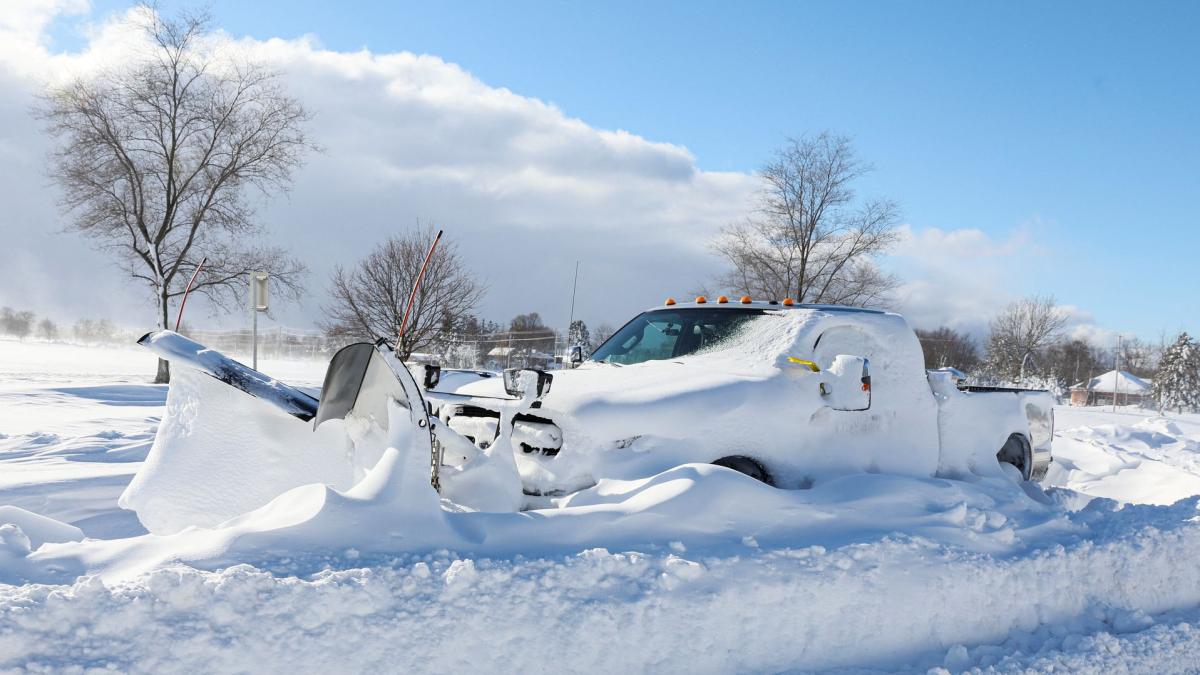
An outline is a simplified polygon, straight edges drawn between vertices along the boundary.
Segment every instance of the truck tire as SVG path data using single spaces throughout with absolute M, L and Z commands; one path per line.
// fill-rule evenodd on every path
M 739 455 L 723 457 L 711 463 L 718 466 L 725 467 L 746 475 L 768 485 L 773 485 L 773 481 L 770 475 L 761 463 L 749 457 Z
M 1017 433 L 1012 433 L 996 455 L 998 462 L 1014 465 L 1020 472 L 1024 480 L 1030 480 L 1032 467 L 1032 450 L 1028 440 L 1024 435 Z

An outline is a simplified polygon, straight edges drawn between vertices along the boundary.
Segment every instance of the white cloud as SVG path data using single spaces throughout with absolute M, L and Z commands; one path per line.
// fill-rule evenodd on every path
M 1032 285 L 1038 267 L 1053 263 L 1046 247 L 1037 240 L 1036 233 L 1045 222 L 1036 217 L 1013 228 L 1000 238 L 975 228 L 952 229 L 900 227 L 900 240 L 888 260 L 888 266 L 900 275 L 902 284 L 897 294 L 898 308 L 918 327 L 948 326 L 981 337 L 985 336 L 990 319 L 1014 299 L 1031 294 L 1046 295 L 1046 290 Z M 1112 333 L 1096 326 L 1092 315 L 1074 306 L 1062 305 L 1068 316 L 1067 334 L 1073 337 L 1086 337 L 1101 345 L 1111 341 Z
M 900 239 L 895 250 L 895 255 L 926 260 L 943 260 L 947 257 L 976 260 L 1000 258 L 1027 253 L 1032 245 L 1028 227 L 1017 227 L 1005 240 L 997 241 L 980 229 L 968 228 L 948 230 L 932 227 L 915 230 L 908 224 L 900 227 Z
M 20 37 L 34 43 L 42 42 L 46 28 L 53 19 L 60 16 L 86 12 L 90 6 L 88 0 L 10 0 L 0 5 L 0 29 L 8 38 Z
M 288 88 L 316 114 L 309 132 L 326 151 L 311 157 L 290 194 L 266 204 L 259 215 L 313 270 L 310 301 L 284 318 L 295 323 L 317 316 L 331 265 L 355 261 L 384 236 L 413 225 L 418 219 L 443 225 L 491 288 L 483 309 L 489 317 L 501 319 L 535 309 L 556 322 L 565 323 L 575 259 L 582 259 L 578 313 L 591 321 L 614 321 L 709 278 L 718 263 L 703 246 L 717 228 L 739 216 L 756 181 L 751 175 L 701 171 L 687 148 L 648 140 L 628 132 L 596 129 L 545 102 L 481 82 L 460 67 L 433 56 L 406 53 L 338 52 L 321 48 L 313 38 L 259 40 L 216 35 L 215 48 L 266 61 L 283 71 Z M 41 274 L 3 281 L 0 301 L 34 297 L 76 313 L 106 300 L 131 305 L 141 296 L 123 288 L 103 257 L 67 235 L 47 235 L 62 228 L 53 206 L 55 193 L 39 175 L 47 143 L 26 113 L 40 84 L 120 61 L 138 47 L 138 36 L 114 20 L 87 28 L 86 47 L 75 53 L 54 52 L 44 34 L 55 13 L 80 10 L 78 3 L 42 3 L 0 14 L 0 101 L 0 148 L 3 202 L 19 206 L 0 219 L 0 237 L 11 245 L 0 261 L 31 260 Z
M 887 261 L 888 266 L 899 274 L 903 282 L 897 293 L 898 306 L 917 327 L 948 326 L 980 336 L 985 332 L 988 321 L 1014 297 L 1012 284 L 1004 281 L 1019 273 L 1029 238 L 1027 230 L 1017 229 L 1005 238 L 998 240 L 979 229 L 914 228 L 908 224 L 900 227 L 900 240 Z
M 1062 305 L 1061 308 L 1068 318 L 1064 333 L 1069 339 L 1081 339 L 1099 347 L 1114 347 L 1116 343 L 1117 333 L 1111 330 L 1097 325 L 1091 312 L 1072 305 Z

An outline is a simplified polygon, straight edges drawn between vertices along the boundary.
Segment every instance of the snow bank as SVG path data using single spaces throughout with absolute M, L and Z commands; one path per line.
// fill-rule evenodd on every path
M 75 527 L 28 511 L 14 506 L 0 506 L 0 583 L 20 583 L 37 574 L 37 567 L 29 561 L 29 554 L 47 544 L 81 541 L 84 537 L 82 531 Z
M 45 543 L 59 543 L 71 541 L 81 541 L 84 537 L 83 532 L 77 527 L 10 505 L 0 506 L 0 526 L 11 524 L 17 526 L 28 539 L 31 549 L 37 549 Z
M 1106 410 L 1063 407 L 1057 410 L 1059 430 L 1054 443 L 1055 461 L 1046 480 L 1052 484 L 1068 486 L 1084 494 L 1135 503 L 1169 504 L 1200 492 L 1200 423 L 1192 416 L 1165 418 L 1152 414 L 1123 410 L 1113 413 Z
M 1007 653 L 1052 642 L 1075 651 L 1073 664 L 1085 658 L 1088 633 L 1145 630 L 1144 616 L 1200 604 L 1200 567 L 1178 563 L 1200 556 L 1200 529 L 1194 500 L 1172 507 L 1129 507 L 1119 512 L 1101 502 L 1075 516 L 1079 522 L 1097 525 L 1088 537 L 1012 555 L 992 556 L 950 548 L 930 539 L 900 535 L 834 549 L 818 546 L 765 549 L 752 537 L 715 557 L 679 544 L 624 553 L 595 549 L 567 556 L 532 559 L 461 558 L 449 553 L 365 560 L 359 551 L 346 551 L 330 562 L 339 568 L 303 578 L 280 576 L 244 565 L 212 573 L 176 566 L 110 586 L 91 576 L 68 586 L 0 587 L 0 668 L 60 669 L 78 663 L 136 672 L 244 671 L 533 672 L 754 672 L 842 667 L 924 668 L 947 665 L 956 671 L 997 660 L 994 644 Z M 278 560 L 280 573 L 293 563 Z M 1064 629 L 1081 637 L 1068 642 Z

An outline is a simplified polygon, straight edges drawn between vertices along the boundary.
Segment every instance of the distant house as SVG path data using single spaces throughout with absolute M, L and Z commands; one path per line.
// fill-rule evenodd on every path
M 1070 390 L 1070 401 L 1073 406 L 1110 405 L 1116 400 L 1116 405 L 1138 405 L 1151 399 L 1151 387 L 1150 383 L 1127 372 L 1113 370 L 1087 381 L 1075 384 Z

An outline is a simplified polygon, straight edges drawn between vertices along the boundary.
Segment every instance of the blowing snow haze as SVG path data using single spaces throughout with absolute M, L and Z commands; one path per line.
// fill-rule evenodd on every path
M 1152 338 L 1187 325 L 1198 309 L 1189 298 L 1160 299 L 1137 285 L 1148 276 L 1173 275 L 1183 287 L 1183 270 L 1167 264 L 1112 285 L 1110 297 L 1062 268 L 1063 254 L 1094 255 L 1095 242 L 1079 243 L 1074 228 L 1104 229 L 1082 212 L 1060 221 L 1059 205 L 1007 183 L 989 163 L 973 159 L 975 186 L 964 186 L 961 150 L 938 149 L 962 130 L 952 129 L 918 149 L 902 139 L 927 136 L 925 129 L 899 122 L 880 128 L 878 106 L 869 117 L 844 95 L 813 93 L 802 107 L 745 96 L 745 84 L 705 58 L 713 74 L 700 87 L 692 74 L 670 75 L 677 62 L 663 59 L 664 90 L 693 108 L 645 118 L 647 105 L 631 98 L 627 123 L 610 107 L 563 109 L 551 102 L 554 81 L 573 102 L 581 83 L 555 80 L 552 54 L 540 54 L 545 81 L 514 77 L 539 95 L 527 95 L 504 79 L 484 81 L 470 69 L 496 70 L 463 49 L 464 66 L 438 55 L 407 52 L 362 26 L 372 45 L 346 40 L 347 21 L 368 23 L 366 10 L 327 27 L 338 46 L 323 45 L 323 24 L 279 19 L 296 38 L 280 38 L 260 26 L 249 30 L 238 6 L 217 4 L 214 45 L 281 70 L 289 91 L 316 115 L 306 130 L 324 150 L 308 157 L 290 192 L 258 205 L 259 218 L 271 229 L 270 243 L 285 245 L 310 268 L 307 298 L 298 305 L 276 308 L 278 323 L 306 328 L 319 319 L 333 265 L 354 263 L 385 236 L 426 222 L 444 227 L 488 292 L 478 313 L 501 322 L 521 312 L 538 311 L 554 327 L 565 327 L 575 260 L 583 261 L 576 314 L 592 324 L 618 323 L 645 307 L 710 284 L 723 265 L 707 246 L 722 227 L 745 217 L 760 182 L 753 172 L 786 135 L 832 128 L 855 136 L 863 158 L 877 167 L 863 189 L 897 200 L 907 223 L 885 266 L 902 280 L 895 305 L 920 326 L 949 325 L 978 334 L 996 311 L 1017 296 L 1050 291 L 1072 312 L 1073 331 L 1106 340 L 1119 330 Z M 0 302 L 62 317 L 105 316 L 136 327 L 152 322 L 151 300 L 86 240 L 62 232 L 64 221 L 44 168 L 49 142 L 29 111 L 42 86 L 124 61 L 145 39 L 126 24 L 133 10 L 125 2 L 11 1 L 0 7 L 0 162 L 1 240 Z M 750 114 L 684 96 L 681 87 L 760 108 L 763 124 Z M 243 317 L 206 316 L 201 303 L 192 321 L 240 325 Z M 976 156 L 1015 166 L 1029 160 L 1012 161 L 983 148 Z M 717 115 L 743 120 L 726 129 L 708 124 Z M 652 27 L 673 18 L 652 14 L 645 21 Z M 576 25 L 548 10 L 547 21 Z M 620 130 L 627 124 L 650 130 L 642 134 Z M 613 59 L 611 67 L 631 68 L 627 60 Z M 630 91 L 644 83 L 630 72 Z M 994 185 L 996 194 L 978 192 L 982 185 Z M 431 37 L 417 49 L 437 48 Z M 1124 243 L 1136 255 L 1142 243 Z M 827 55 L 802 62 L 825 63 Z

